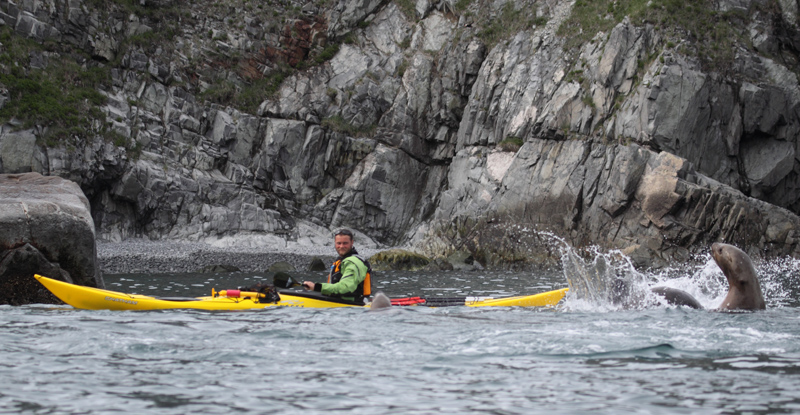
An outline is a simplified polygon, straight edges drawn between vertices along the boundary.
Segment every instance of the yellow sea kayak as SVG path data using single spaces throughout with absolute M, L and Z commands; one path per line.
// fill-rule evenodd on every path
M 35 274 L 36 279 L 57 297 L 67 304 L 80 309 L 103 310 L 153 310 L 176 309 L 225 310 L 244 310 L 261 309 L 269 307 L 331 308 L 344 307 L 365 307 L 344 300 L 323 296 L 316 292 L 280 291 L 280 300 L 276 302 L 268 302 L 259 297 L 260 293 L 235 290 L 220 291 L 213 296 L 190 298 L 158 297 L 124 293 L 71 284 Z M 423 305 L 436 307 L 461 305 L 473 307 L 494 306 L 520 306 L 524 307 L 543 306 L 554 306 L 563 298 L 567 288 L 533 295 L 499 298 L 486 298 L 464 297 L 445 302 L 434 299 L 403 303 L 392 301 L 394 305 Z

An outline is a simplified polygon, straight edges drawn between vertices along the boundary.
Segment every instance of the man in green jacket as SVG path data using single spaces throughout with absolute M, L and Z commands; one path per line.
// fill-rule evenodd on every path
M 332 264 L 327 283 L 316 283 L 309 281 L 303 281 L 303 287 L 309 290 L 313 290 L 325 295 L 344 299 L 360 303 L 369 301 L 371 290 L 371 283 L 370 279 L 371 269 L 369 262 L 360 257 L 353 245 L 354 241 L 353 233 L 347 229 L 343 229 L 335 233 L 335 248 L 340 257 Z

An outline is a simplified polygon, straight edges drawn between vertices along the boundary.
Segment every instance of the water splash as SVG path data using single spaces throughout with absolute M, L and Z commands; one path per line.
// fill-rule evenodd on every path
M 574 249 L 570 248 L 564 250 L 561 257 L 564 275 L 570 288 L 567 305 L 570 309 L 594 309 L 605 311 L 634 308 L 642 308 L 656 301 L 650 290 L 646 276 L 635 269 L 630 259 L 619 251 L 601 252 L 596 248 L 588 249 L 587 254 L 590 258 L 585 260 Z
M 765 299 L 768 308 L 775 307 L 796 307 L 800 306 L 800 294 L 797 289 L 800 289 L 800 259 L 786 257 L 769 261 L 761 262 L 756 264 L 756 269 L 758 273 Z
M 693 257 L 690 261 L 660 270 L 643 272 L 636 270 L 631 259 L 618 250 L 603 252 L 596 247 L 578 251 L 563 239 L 550 233 L 541 233 L 551 240 L 560 251 L 563 272 L 570 289 L 564 304 L 564 309 L 574 311 L 609 311 L 655 307 L 670 307 L 663 298 L 651 292 L 653 287 L 667 287 L 685 291 L 697 299 L 704 308 L 711 309 L 718 307 L 727 294 L 728 288 L 727 280 L 709 253 Z M 756 268 L 768 308 L 800 306 L 800 260 L 792 258 L 781 258 L 768 261 L 756 261 Z
M 693 257 L 689 263 L 670 267 L 649 273 L 648 278 L 651 282 L 651 287 L 661 286 L 683 290 L 695 297 L 705 308 L 710 309 L 716 308 L 726 296 L 728 289 L 728 284 L 726 278 L 709 253 Z
M 637 271 L 630 258 L 618 250 L 602 253 L 598 247 L 592 247 L 580 253 L 561 237 L 548 232 L 540 232 L 542 236 L 550 240 L 559 250 L 563 272 L 570 289 L 563 308 L 570 310 L 591 311 L 609 311 L 632 308 L 640 308 L 650 303 L 658 301 L 650 291 L 646 275 Z

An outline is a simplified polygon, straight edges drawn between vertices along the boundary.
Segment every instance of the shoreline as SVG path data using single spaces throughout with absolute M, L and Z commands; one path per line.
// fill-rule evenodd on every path
M 283 261 L 293 265 L 297 271 L 306 271 L 313 258 L 320 258 L 328 265 L 338 257 L 332 244 L 327 246 L 291 244 L 284 246 L 219 246 L 201 242 L 177 241 L 154 241 L 139 239 L 130 239 L 120 242 L 96 241 L 98 266 L 103 274 L 158 273 L 180 273 L 197 272 L 208 266 L 219 265 L 234 266 L 245 272 L 266 272 L 269 267 L 275 263 Z M 361 255 L 367 258 L 384 249 L 364 248 L 355 245 Z

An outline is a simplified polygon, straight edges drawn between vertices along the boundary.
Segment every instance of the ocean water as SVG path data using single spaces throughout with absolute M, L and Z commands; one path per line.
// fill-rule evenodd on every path
M 620 306 L 601 295 L 602 288 L 589 288 L 593 295 L 570 295 L 556 308 L 395 307 L 375 312 L 358 309 L 271 309 L 243 312 L 170 311 L 126 312 L 77 310 L 63 305 L 0 306 L 0 413 L 61 414 L 151 413 L 156 414 L 272 414 L 317 413 L 379 414 L 392 413 L 591 414 L 767 414 L 800 412 L 800 298 L 797 281 L 800 262 L 787 259 L 758 265 L 768 307 L 767 311 L 726 313 L 654 304 Z M 689 291 L 708 307 L 717 306 L 727 289 L 724 278 L 710 258 L 693 267 L 678 267 L 653 273 L 638 273 L 616 254 L 597 253 L 566 260 L 563 269 L 532 273 L 475 271 L 426 273 L 394 272 L 376 273 L 374 286 L 392 296 L 501 296 L 533 293 L 564 287 L 579 280 L 624 277 L 638 288 L 667 285 Z M 196 296 L 265 279 L 268 274 L 210 274 L 105 275 L 108 289 L 143 294 Z M 297 279 L 322 279 L 320 274 L 302 274 Z

